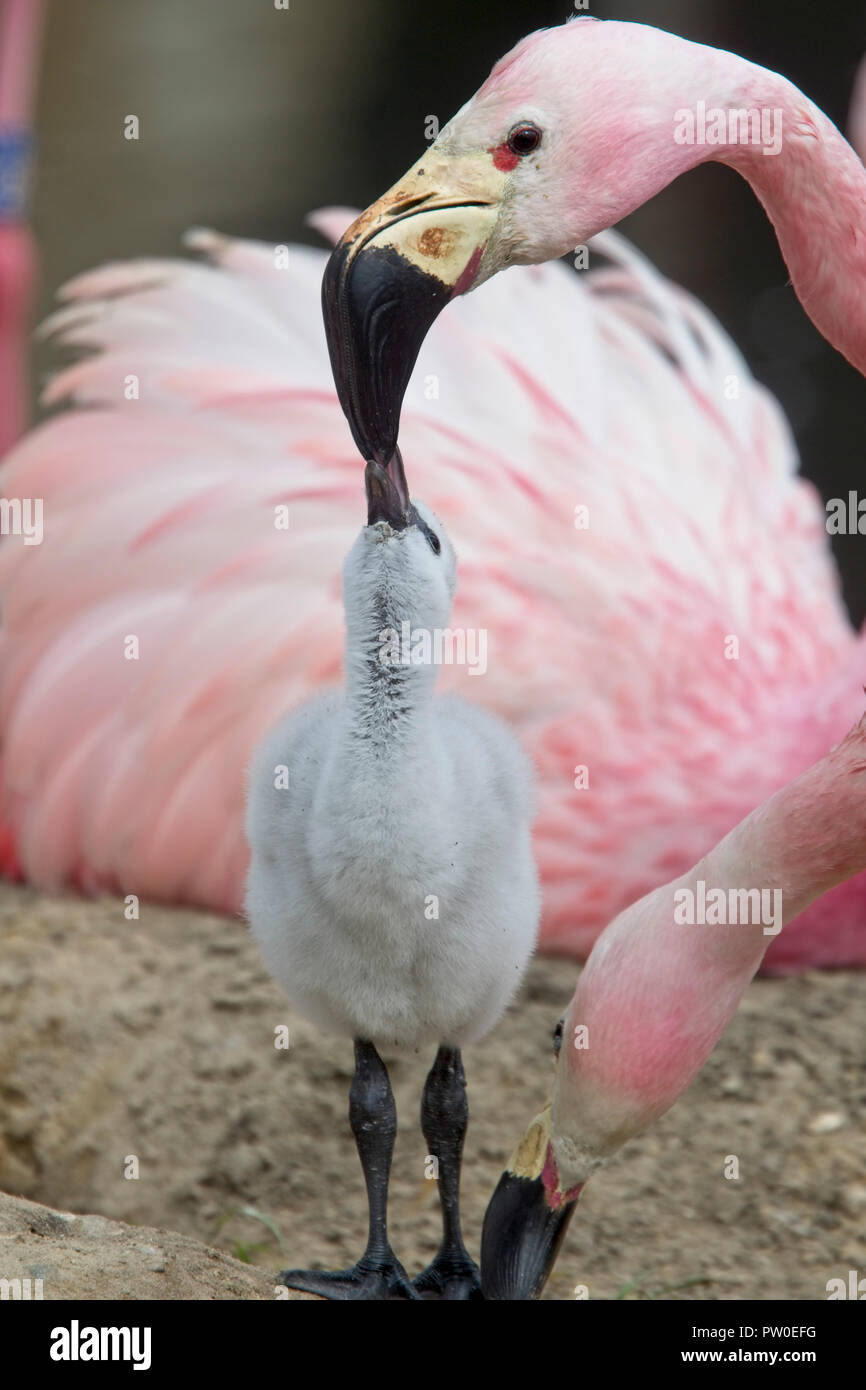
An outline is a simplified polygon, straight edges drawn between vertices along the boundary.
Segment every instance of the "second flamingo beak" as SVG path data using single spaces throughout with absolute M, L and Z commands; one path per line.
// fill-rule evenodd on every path
M 386 465 L 396 450 L 402 401 L 420 348 L 433 321 L 451 298 L 469 289 L 477 279 L 482 256 L 498 216 L 505 175 L 495 167 L 489 154 L 449 156 L 431 150 L 387 193 L 350 225 L 329 259 L 323 279 L 322 298 L 326 334 L 337 392 L 361 456 Z
M 554 1265 L 579 1196 L 579 1188 L 564 1192 L 560 1190 L 551 1144 L 550 1109 L 549 1105 L 531 1124 L 514 1152 L 496 1187 L 485 1214 L 482 1233 L 481 1278 L 483 1295 L 486 1300 L 527 1301 L 539 1298 Z

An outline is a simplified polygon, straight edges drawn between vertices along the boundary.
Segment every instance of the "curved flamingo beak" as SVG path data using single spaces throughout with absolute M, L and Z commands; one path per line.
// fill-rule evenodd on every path
M 561 1191 L 551 1144 L 551 1113 L 549 1104 L 532 1122 L 512 1155 L 487 1207 L 482 1230 L 481 1263 L 482 1293 L 486 1300 L 529 1301 L 539 1297 L 554 1266 L 582 1187 Z
M 433 321 L 451 298 L 468 290 L 476 280 L 484 249 L 497 219 L 506 174 L 496 168 L 489 154 L 450 156 L 431 150 L 389 191 L 354 222 L 337 245 L 326 266 L 322 288 L 323 313 L 332 369 L 340 401 L 361 456 L 387 465 L 396 448 L 402 402 L 420 347 Z

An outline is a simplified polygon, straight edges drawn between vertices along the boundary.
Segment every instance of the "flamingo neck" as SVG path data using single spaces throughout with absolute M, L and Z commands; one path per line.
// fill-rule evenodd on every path
M 424 749 L 437 670 L 411 640 L 418 629 L 427 626 L 422 604 L 415 601 L 414 589 L 383 568 L 382 573 L 361 575 L 360 588 L 346 605 L 347 629 L 345 653 L 346 687 L 344 738 L 356 754 L 365 752 L 396 768 Z
M 798 298 L 819 330 L 860 371 L 866 373 L 866 238 L 862 225 L 866 202 L 866 169 L 829 118 L 786 78 L 737 56 L 642 25 L 599 23 L 582 31 L 596 59 L 596 82 L 604 97 L 597 139 L 587 142 L 585 115 L 571 142 L 575 212 L 584 214 L 580 231 L 590 236 L 635 210 L 684 172 L 711 159 L 736 169 L 751 185 L 772 222 Z M 581 209 L 579 201 L 588 187 L 602 191 Z
M 754 99 L 780 113 L 780 153 L 765 155 L 757 145 L 731 146 L 720 158 L 743 175 L 750 183 L 772 222 L 798 298 L 821 334 L 859 370 L 866 375 L 866 252 L 862 213 L 866 205 L 866 172 L 858 157 L 829 119 L 790 83 L 772 74 L 765 91 L 756 85 Z

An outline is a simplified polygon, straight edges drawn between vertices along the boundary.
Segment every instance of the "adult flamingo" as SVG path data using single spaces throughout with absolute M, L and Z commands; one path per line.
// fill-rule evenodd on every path
M 552 1101 L 530 1125 L 511 1158 L 486 1212 L 482 1241 L 482 1288 L 487 1299 L 527 1300 L 541 1293 L 583 1185 L 624 1143 L 667 1111 L 697 1075 L 732 1017 L 763 956 L 768 941 L 818 896 L 866 868 L 866 715 L 835 749 L 754 811 L 688 872 L 636 902 L 605 929 L 594 947 L 562 1021 Z M 715 893 L 725 898 L 758 890 L 777 903 L 780 913 L 742 913 L 725 925 L 682 911 L 684 905 Z
M 543 941 L 549 949 L 585 954 L 601 928 L 628 903 L 689 866 L 756 804 L 822 754 L 853 720 L 866 667 L 866 648 L 846 621 L 814 491 L 793 476 L 794 454 L 783 417 L 710 317 L 615 237 L 598 242 L 611 264 L 576 277 L 557 264 L 517 271 L 456 302 L 431 331 L 422 370 L 407 398 L 402 438 L 412 483 L 442 517 L 462 559 L 455 627 L 489 629 L 488 673 L 448 667 L 444 679 L 513 721 L 539 768 L 542 803 L 535 836 L 545 895 Z M 45 498 L 46 540 L 30 549 L 12 537 L 1 552 L 4 867 L 51 889 L 67 883 L 237 909 L 246 863 L 241 820 L 243 767 L 263 730 L 314 687 L 338 679 L 341 618 L 334 577 L 356 527 L 357 465 L 332 391 L 316 303 L 323 256 L 298 247 L 284 260 L 271 249 L 199 234 L 216 266 L 155 262 L 109 267 L 78 279 L 53 327 L 63 342 L 102 350 L 58 375 L 47 396 L 87 407 L 44 424 L 7 459 L 4 492 Z M 828 121 L 784 80 L 737 59 L 640 26 L 581 21 L 527 39 L 503 62 L 391 198 L 360 221 L 334 265 L 376 266 L 374 245 L 356 255 L 360 227 L 393 240 L 385 269 L 398 270 L 403 232 L 463 289 L 474 257 L 478 280 L 509 260 L 557 255 L 639 203 L 691 162 L 724 154 L 751 175 L 776 222 L 800 293 L 819 325 L 859 363 L 863 327 L 820 294 L 834 237 L 847 275 L 861 271 L 841 203 L 827 213 L 825 238 L 798 238 L 784 212 L 792 203 L 798 218 L 864 186 L 861 166 Z M 670 106 L 733 95 L 780 104 L 799 124 L 779 155 L 676 144 Z M 866 961 L 863 878 L 809 910 L 770 947 L 774 969 Z M 515 122 L 546 124 L 533 91 L 557 102 L 558 135 L 545 130 L 539 151 L 522 157 L 507 146 Z M 356 424 L 362 442 L 381 405 L 394 432 L 403 377 L 384 374 Z M 416 344 L 430 320 L 403 296 L 403 275 L 383 279 Z M 354 377 L 348 339 L 336 364 L 344 394 Z M 475 205 L 430 213 L 435 178 L 443 200 Z M 420 202 L 387 222 L 402 194 Z
M 43 10 L 42 0 L 0 0 L 0 454 L 4 453 L 23 431 L 27 409 L 25 356 L 35 269 L 35 250 L 25 219 L 30 132 L 38 52 Z

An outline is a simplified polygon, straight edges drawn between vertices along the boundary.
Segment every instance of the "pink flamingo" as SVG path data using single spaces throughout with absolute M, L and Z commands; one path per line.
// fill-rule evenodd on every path
M 442 517 L 462 559 L 454 626 L 488 630 L 487 674 L 449 666 L 443 679 L 512 721 L 537 765 L 542 786 L 536 841 L 546 900 L 541 942 L 550 950 L 585 955 L 604 924 L 640 895 L 684 871 L 753 807 L 823 754 L 855 718 L 866 653 L 844 614 L 815 492 L 795 475 L 792 442 L 779 410 L 712 319 L 613 235 L 597 243 L 610 264 L 581 276 L 540 264 L 490 281 L 482 295 L 457 300 L 432 329 L 401 425 L 413 486 Z M 82 407 L 40 426 L 5 461 L 4 493 L 45 499 L 45 541 L 38 547 L 10 537 L 0 552 L 3 867 L 49 889 L 75 885 L 237 910 L 246 866 L 242 824 L 243 774 L 253 745 L 286 708 L 338 676 L 342 618 L 334 576 L 357 528 L 358 469 L 332 389 L 317 303 L 323 255 L 300 247 L 289 253 L 200 233 L 191 239 L 214 264 L 153 261 L 106 267 L 74 281 L 52 327 L 61 342 L 100 350 L 58 374 L 46 397 Z M 774 221 L 800 297 L 824 333 L 862 367 L 865 327 L 846 297 L 863 276 L 862 242 L 850 234 L 866 174 L 827 118 L 780 76 L 646 27 L 582 20 L 523 40 L 396 189 L 355 224 L 332 266 L 400 266 L 404 248 L 445 276 L 432 308 L 513 261 L 541 261 L 580 245 L 700 159 L 724 158 L 749 177 Z M 770 946 L 774 969 L 866 962 L 863 877 L 825 896 Z M 785 133 L 780 152 L 676 143 L 673 113 L 699 103 L 782 109 Z M 360 432 L 383 428 L 373 451 L 392 447 L 408 356 L 367 385 L 366 419 L 352 405 L 351 345 L 333 336 L 340 385 Z M 416 347 L 430 320 L 394 273 L 382 280 L 402 315 L 403 340 Z M 322 223 L 338 234 L 349 217 L 332 213 Z
M 834 750 L 755 810 L 688 872 L 641 899 L 610 923 L 594 946 L 562 1023 L 552 1101 L 530 1125 L 514 1153 L 486 1212 L 482 1244 L 482 1288 L 486 1298 L 524 1300 L 538 1296 L 550 1272 L 582 1186 L 624 1143 L 667 1111 L 695 1078 L 732 1017 L 771 940 L 767 916 L 742 917 L 726 926 L 684 921 L 683 902 L 719 890 L 724 897 L 761 885 L 761 892 L 779 895 L 781 914 L 771 931 L 788 923 L 821 894 L 866 868 L 866 715 Z
M 853 152 L 821 113 L 781 78 L 733 58 L 639 27 L 580 22 L 530 37 L 505 58 L 416 166 L 348 229 L 331 258 L 322 291 L 337 391 L 360 451 L 385 468 L 398 468 L 397 432 L 406 382 L 426 331 L 447 302 L 511 264 L 544 261 L 580 243 L 701 158 L 725 158 L 750 179 L 773 220 L 799 296 L 815 322 L 861 371 L 866 369 L 866 326 L 844 295 L 862 288 L 866 261 L 861 227 L 866 175 Z M 482 1245 L 482 1290 L 486 1298 L 531 1299 L 543 1286 L 583 1183 L 626 1141 L 670 1107 L 705 1063 L 764 957 L 769 939 L 823 894 L 860 875 L 866 866 L 866 717 L 836 749 L 758 807 L 694 865 L 614 918 L 593 948 L 562 1025 L 553 1099 L 519 1143 L 487 1210 Z M 708 145 L 676 135 L 718 119 L 725 138 Z M 818 247 L 804 232 L 813 220 L 827 234 Z M 738 140 L 728 133 L 733 109 Z
M 34 243 L 25 220 L 30 132 L 38 52 L 43 12 L 42 0 L 0 0 L 0 454 L 4 453 L 23 431 L 27 410 L 27 381 L 25 354 L 36 266 Z

